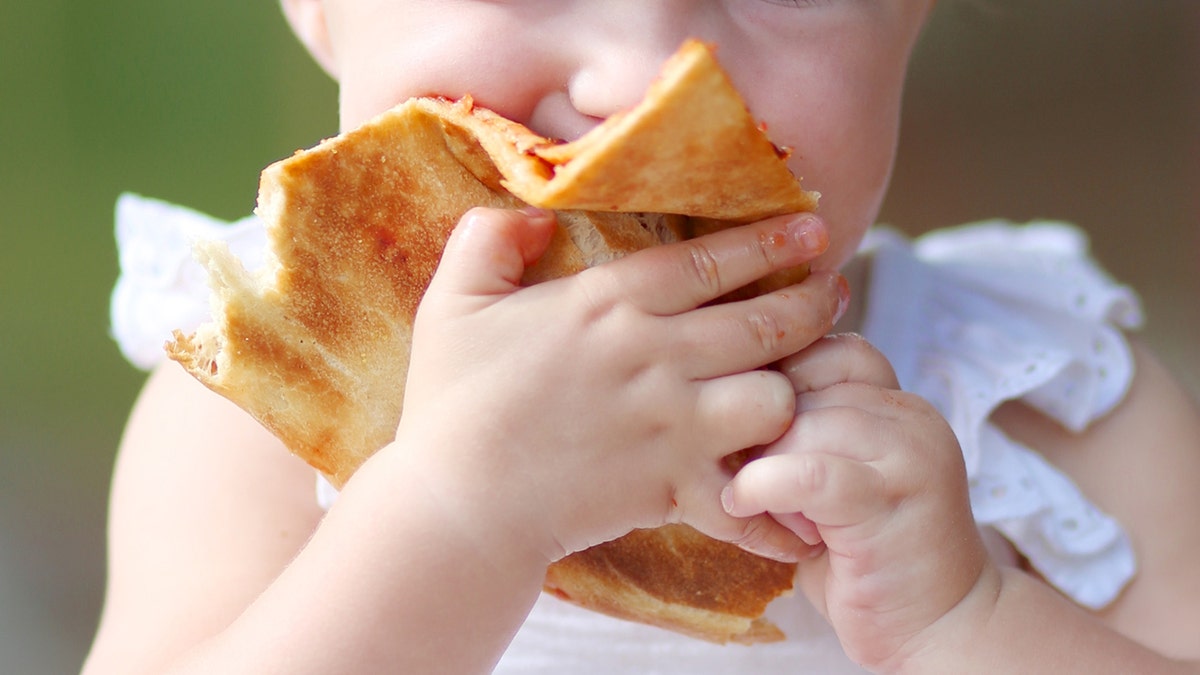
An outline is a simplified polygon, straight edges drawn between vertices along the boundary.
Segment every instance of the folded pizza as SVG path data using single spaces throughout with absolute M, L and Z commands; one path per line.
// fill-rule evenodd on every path
M 547 139 L 466 99 L 414 98 L 352 130 L 268 167 L 262 172 L 257 211 L 267 230 L 269 249 L 263 267 L 249 272 L 220 242 L 198 244 L 196 253 L 210 274 L 213 319 L 188 336 L 177 331 L 167 354 L 208 387 L 242 407 L 338 487 L 371 455 L 393 440 L 401 414 L 414 316 L 452 228 L 466 211 L 477 206 L 512 208 L 531 205 L 555 210 L 560 225 L 546 254 L 525 274 L 526 285 L 567 275 L 647 247 L 776 215 L 815 209 L 816 194 L 804 190 L 786 165 L 786 154 L 770 142 L 704 43 L 689 41 L 669 60 L 641 103 L 570 143 Z M 779 640 L 781 632 L 761 617 L 768 602 L 791 589 L 794 566 L 758 557 L 681 525 L 640 531 L 560 560 L 547 572 L 546 591 L 589 608 L 717 642 Z M 795 270 L 761 282 L 757 292 L 799 281 L 805 270 Z

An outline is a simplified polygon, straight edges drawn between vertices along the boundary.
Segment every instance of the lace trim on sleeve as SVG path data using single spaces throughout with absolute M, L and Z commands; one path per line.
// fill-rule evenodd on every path
M 1095 508 L 1069 479 L 1032 450 L 1006 437 L 988 418 L 1002 402 L 1019 399 L 1077 432 L 1115 407 L 1125 395 L 1133 376 L 1133 360 L 1122 330 L 1139 326 L 1142 318 L 1135 294 L 1108 278 L 1088 256 L 1086 239 L 1078 230 L 1059 223 L 1039 223 L 1023 226 L 991 222 L 931 234 L 910 243 L 890 232 L 875 233 L 870 240 L 875 259 L 865 335 L 892 360 L 903 387 L 924 396 L 943 413 L 958 437 L 967 466 L 973 510 L 978 523 L 995 527 L 1011 541 L 1049 581 L 1083 605 L 1095 608 L 1110 603 L 1133 574 L 1136 566 L 1128 538 L 1115 521 Z
M 218 239 L 228 242 L 232 251 L 252 269 L 260 265 L 266 243 L 265 232 L 253 215 L 230 224 L 186 208 L 132 194 L 124 194 L 118 200 L 116 210 L 116 233 L 120 273 L 112 294 L 110 310 L 111 332 L 124 356 L 138 368 L 150 369 L 164 358 L 163 346 L 175 328 L 190 332 L 209 317 L 209 291 L 205 272 L 192 256 L 192 242 L 203 239 Z

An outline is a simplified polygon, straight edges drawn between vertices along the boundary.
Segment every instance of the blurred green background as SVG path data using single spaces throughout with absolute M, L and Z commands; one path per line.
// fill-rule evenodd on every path
M 292 40 L 274 2 L 125 0 L 97 3 L 46 0 L 0 3 L 0 415 L 0 673 L 66 673 L 77 670 L 99 614 L 104 570 L 104 515 L 110 467 L 123 420 L 143 377 L 123 361 L 107 334 L 107 298 L 117 271 L 111 224 L 114 199 L 125 189 L 177 202 L 232 220 L 253 207 L 258 171 L 268 163 L 336 131 L 336 89 Z M 1200 184 L 1200 4 L 1192 0 L 943 0 L 916 58 L 895 184 L 882 218 L 911 232 L 991 216 L 1060 218 L 1088 225 L 1098 255 L 1111 270 L 1141 290 L 1150 316 L 1145 336 L 1193 389 L 1200 391 L 1195 337 L 1200 334 L 1197 188 Z
M 124 418 L 143 377 L 123 360 L 108 336 L 107 301 L 117 272 L 112 225 L 114 199 L 126 189 L 175 201 L 230 219 L 247 214 L 253 206 L 260 167 L 336 131 L 336 89 L 295 43 L 273 1 L 114 0 L 109 2 L 3 0 L 0 4 L 0 284 L 0 674 L 77 672 L 97 619 L 104 575 L 104 524 L 108 475 Z

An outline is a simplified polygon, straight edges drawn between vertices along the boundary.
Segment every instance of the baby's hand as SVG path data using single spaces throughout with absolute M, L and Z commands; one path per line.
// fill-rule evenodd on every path
M 396 446 L 412 456 L 412 469 L 427 472 L 431 495 L 463 513 L 463 520 L 512 533 L 551 560 L 640 528 L 683 521 L 706 533 L 776 557 L 794 557 L 806 546 L 767 515 L 734 519 L 721 508 L 719 494 L 728 479 L 720 459 L 734 451 L 776 440 L 791 423 L 796 398 L 785 375 L 758 369 L 804 347 L 830 330 L 841 305 L 837 275 L 816 273 L 802 284 L 751 300 L 708 306 L 702 305 L 769 273 L 806 262 L 824 251 L 828 237 L 822 221 L 811 215 L 778 218 L 680 243 L 653 248 L 567 278 L 521 288 L 522 271 L 543 253 L 555 225 L 552 213 L 478 210 L 466 214 L 448 243 L 440 266 L 418 312 L 403 416 Z
M 827 337 L 785 361 L 782 368 L 797 391 L 797 414 L 789 431 L 734 477 L 722 497 L 728 511 L 739 518 L 769 512 L 812 545 L 824 541 L 826 552 L 801 563 L 799 582 L 807 597 L 827 616 L 849 655 L 872 670 L 902 658 L 908 642 L 951 610 L 972 588 L 989 562 L 971 513 L 962 455 L 954 434 L 939 413 L 923 399 L 900 390 L 888 360 L 864 340 L 854 334 Z

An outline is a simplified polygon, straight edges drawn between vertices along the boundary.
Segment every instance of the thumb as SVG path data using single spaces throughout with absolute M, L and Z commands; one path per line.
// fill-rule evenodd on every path
M 510 292 L 519 287 L 525 268 L 533 263 L 545 252 L 555 229 L 556 221 L 554 212 L 530 207 L 519 211 L 488 208 L 475 208 L 465 213 L 449 237 L 429 290 L 452 294 L 485 295 Z

